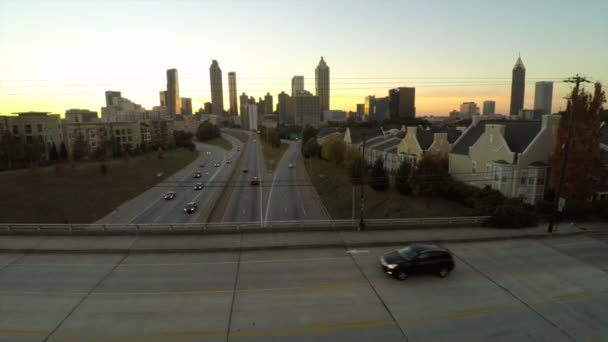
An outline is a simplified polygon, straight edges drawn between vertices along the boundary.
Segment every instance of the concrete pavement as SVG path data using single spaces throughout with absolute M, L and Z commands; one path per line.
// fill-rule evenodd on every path
M 562 236 L 543 240 L 527 239 L 442 244 L 456 255 L 456 268 L 445 280 L 432 275 L 411 277 L 402 283 L 384 275 L 378 264 L 378 257 L 397 246 L 289 250 L 204 253 L 136 254 L 129 253 L 89 254 L 0 253 L 0 341 L 294 341 L 604 341 L 608 336 L 608 243 L 590 236 Z

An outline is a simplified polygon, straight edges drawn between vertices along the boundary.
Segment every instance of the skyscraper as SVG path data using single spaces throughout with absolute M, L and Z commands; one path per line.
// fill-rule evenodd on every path
M 305 91 L 296 96 L 292 97 L 289 102 L 289 110 L 294 116 L 295 124 L 304 127 L 308 124 L 315 127 L 320 125 L 321 119 L 320 101 L 318 96 L 314 96 L 309 92 Z
M 177 69 L 168 69 L 166 73 L 167 77 L 166 105 L 168 115 L 177 115 L 181 114 L 181 101 L 179 92 L 178 75 Z
M 229 90 L 229 98 L 230 104 L 229 113 L 232 115 L 238 115 L 239 111 L 239 109 L 237 106 L 237 96 L 236 77 L 236 73 L 234 72 L 229 72 L 228 74 Z
M 281 92 L 278 96 L 278 100 L 277 109 L 279 117 L 279 124 L 294 124 L 294 119 L 292 114 L 289 109 L 289 102 L 291 97 L 285 92 Z
M 483 115 L 491 115 L 495 114 L 495 106 L 496 102 L 491 100 L 488 100 L 483 102 Z
M 181 98 L 181 114 L 186 115 L 192 115 L 192 102 L 191 98 Z
M 159 94 L 160 102 L 160 106 L 166 107 L 166 98 L 167 92 L 165 91 L 160 91 Z
M 247 109 L 246 107 L 248 103 L 248 96 L 243 92 L 239 97 L 239 112 L 241 116 L 245 114 Z
M 212 60 L 212 63 L 210 67 L 210 78 L 212 106 L 212 110 L 214 114 L 224 114 L 223 96 L 222 75 L 221 70 L 217 61 L 218 60 Z
M 462 118 L 470 119 L 473 115 L 475 115 L 479 114 L 479 108 L 475 102 L 465 102 L 460 105 L 460 114 Z
M 315 71 L 315 82 L 316 94 L 319 98 L 321 111 L 329 109 L 330 105 L 330 69 L 327 65 L 322 56 L 321 59 Z
M 272 95 L 269 94 L 271 93 L 267 93 L 264 98 L 264 112 L 261 114 L 272 114 L 273 112 L 273 99 Z
M 553 82 L 542 81 L 540 82 L 536 82 L 535 86 L 534 109 L 539 111 L 540 114 L 552 114 L 552 104 L 553 86 Z
M 525 80 L 525 67 L 520 57 L 518 58 L 512 72 L 512 81 L 511 96 L 510 111 L 510 115 L 518 115 L 519 111 L 523 108 L 524 102 Z
M 366 97 L 365 98 L 364 105 L 363 116 L 361 119 L 364 121 L 368 121 L 372 120 L 375 114 L 374 112 L 375 108 L 375 96 L 371 95 Z
M 106 102 L 106 106 L 110 106 L 114 104 L 114 100 L 112 99 L 118 99 L 122 97 L 120 91 L 106 91 L 105 94 Z
M 292 89 L 291 96 L 295 96 L 302 92 L 304 92 L 305 88 L 304 87 L 304 76 L 293 76 L 291 81 Z
M 407 87 L 400 87 L 398 88 L 389 90 L 389 101 L 390 117 L 394 119 L 399 118 L 403 119 L 406 118 L 415 118 L 415 88 Z

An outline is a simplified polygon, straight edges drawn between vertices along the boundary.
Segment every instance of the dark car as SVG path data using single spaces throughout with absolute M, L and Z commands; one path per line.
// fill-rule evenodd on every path
M 446 277 L 454 269 L 455 265 L 453 256 L 447 249 L 431 244 L 413 244 L 386 254 L 380 257 L 380 262 L 384 271 L 388 274 L 400 280 L 405 280 L 410 274 L 425 273 L 429 273 L 436 274 L 441 277 Z
M 201 190 L 203 189 L 203 185 L 202 183 L 198 183 L 194 186 L 194 190 Z
M 244 173 L 248 173 L 248 169 L 243 169 L 242 172 Z
M 197 204 L 194 202 L 189 202 L 184 209 L 184 212 L 188 214 L 193 213 L 197 208 Z
M 176 192 L 174 191 L 168 191 L 164 196 L 163 198 L 166 200 L 171 200 L 175 198 L 176 196 Z
M 194 178 L 201 178 L 201 176 L 202 176 L 200 172 L 197 172 L 194 176 Z
M 229 164 L 231 164 L 231 160 L 229 158 L 226 163 Z
M 260 184 L 259 179 L 258 177 L 252 177 L 251 181 L 251 185 L 258 185 Z
M 199 168 L 200 166 L 202 168 L 206 166 L 204 165 L 206 164 L 203 163 L 199 164 Z

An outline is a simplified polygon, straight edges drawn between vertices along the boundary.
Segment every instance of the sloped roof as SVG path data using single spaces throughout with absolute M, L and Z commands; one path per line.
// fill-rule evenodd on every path
M 514 69 L 524 69 L 525 71 L 525 67 L 522 60 L 521 61 L 521 57 L 518 57 L 518 58 L 515 65 L 514 64 Z
M 334 133 L 338 133 L 340 132 L 339 129 L 335 128 L 327 127 L 325 127 L 318 130 L 317 136 L 318 138 L 322 138 Z
M 497 120 L 487 120 L 481 122 L 467 131 L 453 147 L 451 153 L 464 155 L 468 155 L 469 147 L 473 145 L 485 131 L 485 125 L 492 124 L 502 125 L 505 126 L 504 136 L 509 148 L 512 152 L 519 153 L 523 152 L 534 138 L 539 132 L 541 128 L 541 121 L 525 121 L 515 120 L 511 121 Z
M 365 136 L 367 140 L 377 136 L 383 135 L 381 130 L 380 127 L 349 127 L 350 135 L 352 143 L 355 144 L 359 143 L 363 141 L 363 136 Z
M 401 141 L 402 140 L 393 136 L 392 136 L 385 138 L 383 142 L 371 146 L 371 148 L 377 150 L 384 151 L 388 149 L 395 148 L 398 146 Z
M 427 150 L 432 144 L 434 140 L 434 133 L 447 133 L 447 139 L 450 144 L 454 143 L 462 133 L 462 132 L 456 129 L 434 129 L 426 130 L 418 129 L 416 132 L 416 137 L 420 146 L 422 150 Z

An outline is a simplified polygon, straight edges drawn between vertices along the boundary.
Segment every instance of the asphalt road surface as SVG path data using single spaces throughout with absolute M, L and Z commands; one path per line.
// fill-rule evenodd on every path
M 256 136 L 250 138 L 243 152 L 241 166 L 241 170 L 237 170 L 240 174 L 234 186 L 233 191 L 224 214 L 223 222 L 259 222 L 263 219 L 265 202 L 268 188 L 265 183 L 267 182 L 267 176 L 261 149 L 261 143 Z M 252 185 L 250 180 L 254 177 L 259 177 L 260 185 Z M 248 172 L 243 172 L 244 168 Z
M 209 200 L 214 192 L 224 191 L 224 182 L 228 180 L 230 171 L 234 164 L 227 164 L 228 160 L 236 159 L 238 153 L 236 148 L 242 145 L 237 139 L 229 135 L 221 135 L 233 143 L 233 149 L 228 151 L 215 146 L 200 143 L 196 143 L 196 147 L 201 153 L 195 161 L 162 182 L 133 199 L 125 203 L 96 223 L 107 224 L 151 224 L 174 223 L 189 223 L 206 221 L 206 217 L 201 217 L 204 207 L 214 204 Z M 196 202 L 199 207 L 195 213 L 187 214 L 182 211 L 188 202 Z M 163 195 L 168 191 L 177 191 L 177 197 L 172 200 L 164 200 Z M 203 190 L 194 190 L 194 185 L 199 182 L 204 184 Z M 194 178 L 194 173 L 201 171 L 201 178 Z M 214 167 L 214 163 L 220 163 L 220 167 Z M 204 167 L 199 166 L 204 163 Z
M 347 251 L 343 249 L 321 249 L 199 253 L 183 254 L 0 254 L 0 341 L 259 341 L 608 341 L 608 243 L 588 236 L 575 236 L 538 240 L 510 240 L 487 242 L 445 244 L 456 256 L 456 269 L 445 279 L 434 276 L 412 276 L 403 283 L 386 276 L 379 267 L 378 257 L 392 247 L 373 247 Z

